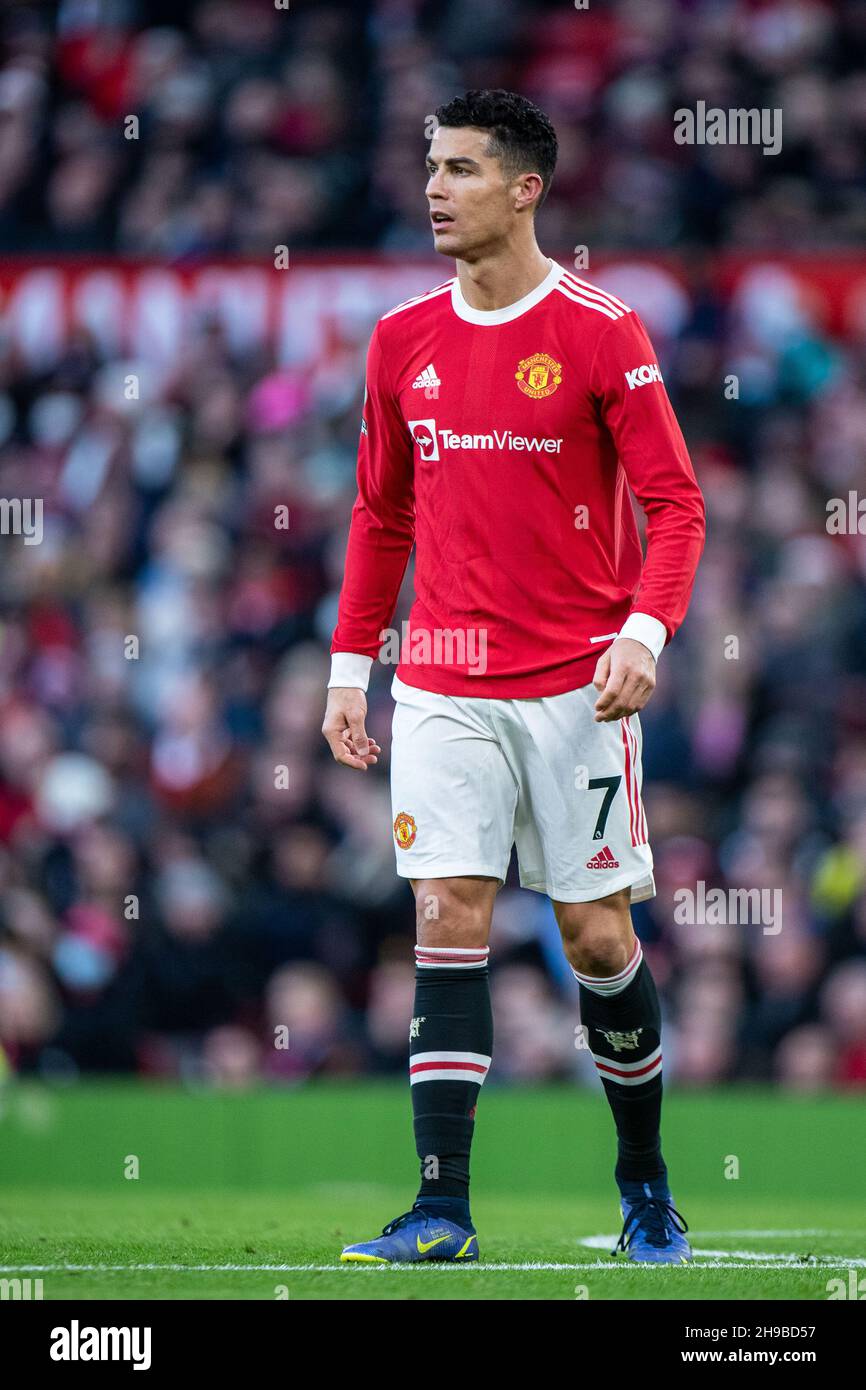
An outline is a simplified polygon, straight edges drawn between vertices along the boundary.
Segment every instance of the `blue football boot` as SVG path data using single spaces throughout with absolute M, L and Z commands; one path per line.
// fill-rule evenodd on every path
M 651 1181 L 624 1181 L 620 1183 L 621 1199 L 620 1207 L 624 1222 L 623 1229 L 616 1246 L 610 1253 L 615 1257 L 621 1248 L 627 1258 L 635 1262 L 681 1264 L 689 1263 L 692 1258 L 692 1250 L 684 1235 L 688 1228 L 684 1218 L 673 1206 L 671 1195 L 665 1179 L 656 1179 Z
M 473 1262 L 479 1259 L 476 1233 L 472 1226 L 465 1229 L 454 1223 L 414 1208 L 386 1225 L 381 1236 L 369 1241 L 345 1247 L 340 1258 L 344 1262 L 381 1263 L 403 1263 L 427 1261 L 450 1261 Z

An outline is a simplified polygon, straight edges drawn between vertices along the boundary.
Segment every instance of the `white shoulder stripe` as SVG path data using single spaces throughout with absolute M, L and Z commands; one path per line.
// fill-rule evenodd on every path
M 554 288 L 555 290 L 571 301 L 592 309 L 615 321 L 624 315 L 618 310 L 609 308 L 602 304 L 584 297 L 567 289 L 561 283 Z
M 629 306 L 624 303 L 610 292 L 604 291 L 598 287 L 580 279 L 569 272 L 565 272 L 563 278 L 570 288 L 577 290 L 591 298 L 595 298 L 607 303 L 611 307 L 618 308 L 624 312 L 632 312 Z
M 399 304 L 382 316 L 383 319 L 409 308 L 450 291 L 453 283 L 453 279 L 421 295 L 412 298 Z
M 622 313 L 628 313 L 633 312 L 629 306 L 612 294 L 602 290 L 597 287 L 586 282 L 567 272 L 563 277 L 563 282 L 569 289 L 586 297 L 605 304 L 610 308 L 618 310 Z

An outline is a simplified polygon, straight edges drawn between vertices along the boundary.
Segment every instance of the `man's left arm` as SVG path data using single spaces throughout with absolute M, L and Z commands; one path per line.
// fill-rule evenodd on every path
M 665 390 L 653 345 L 638 315 L 632 311 L 607 327 L 598 343 L 589 379 L 630 487 L 647 516 L 646 556 L 632 608 L 615 641 L 598 660 L 593 684 L 602 692 L 596 704 L 596 722 L 612 721 L 634 713 L 646 704 L 654 689 L 656 659 L 684 620 L 705 538 L 705 506 L 681 431 Z

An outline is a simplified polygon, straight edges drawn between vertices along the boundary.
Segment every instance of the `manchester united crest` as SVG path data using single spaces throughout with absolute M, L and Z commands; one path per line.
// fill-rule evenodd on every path
M 538 352 L 519 362 L 515 376 L 518 385 L 524 393 L 535 399 L 539 399 L 549 396 L 557 389 L 562 379 L 562 365 L 547 354 Z
M 416 822 L 412 816 L 405 812 L 399 812 L 395 819 L 393 828 L 396 842 L 399 848 L 408 849 L 414 843 L 417 832 Z
M 637 1049 L 639 1036 L 644 1031 L 643 1027 L 627 1031 L 609 1031 L 599 1028 L 595 1030 L 602 1033 L 609 1045 L 613 1047 L 615 1052 Z

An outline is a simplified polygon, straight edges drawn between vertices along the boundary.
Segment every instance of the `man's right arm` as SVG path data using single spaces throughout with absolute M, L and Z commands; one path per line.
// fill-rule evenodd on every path
M 337 761 L 366 770 L 366 758 L 376 759 L 368 749 L 364 722 L 369 672 L 382 644 L 382 631 L 390 625 L 414 540 L 415 517 L 414 508 L 413 443 L 399 407 L 382 352 L 379 323 L 375 329 L 368 349 L 365 399 L 358 454 L 357 495 L 352 514 L 337 621 L 331 645 L 331 670 L 327 710 L 322 730 Z

